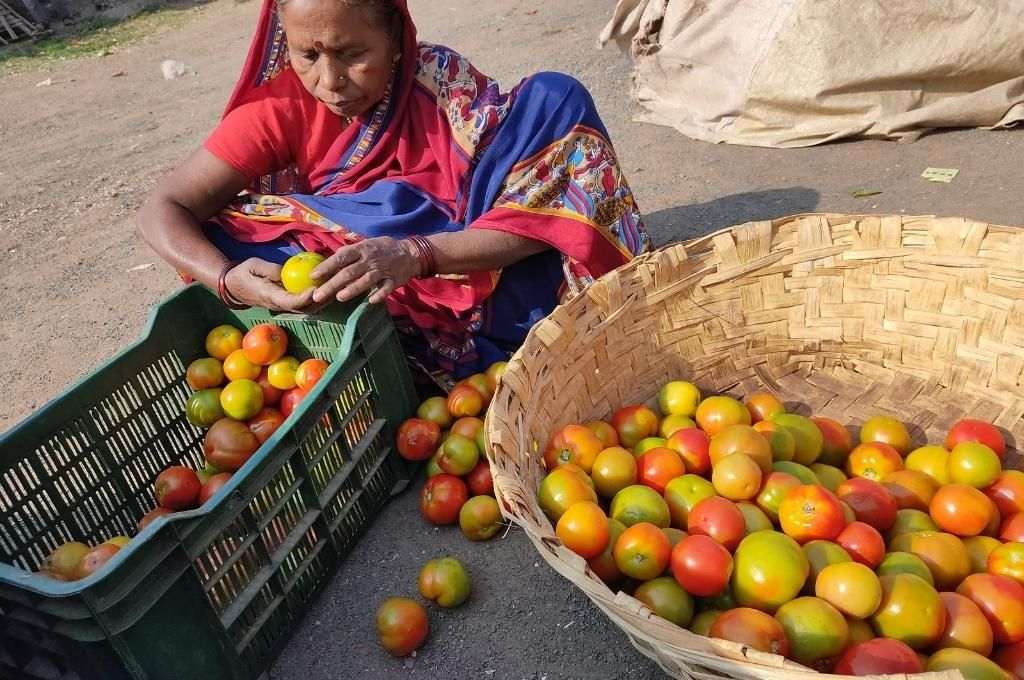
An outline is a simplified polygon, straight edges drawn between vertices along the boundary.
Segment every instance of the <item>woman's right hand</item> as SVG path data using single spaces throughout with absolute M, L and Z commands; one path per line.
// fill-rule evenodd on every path
M 311 305 L 315 288 L 311 288 L 300 294 L 289 293 L 283 287 L 280 276 L 281 266 L 256 258 L 250 258 L 232 268 L 225 277 L 225 286 L 232 297 L 247 305 L 262 307 L 277 311 L 304 312 Z

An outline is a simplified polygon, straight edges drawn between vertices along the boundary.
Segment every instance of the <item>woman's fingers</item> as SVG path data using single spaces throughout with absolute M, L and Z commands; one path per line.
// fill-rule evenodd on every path
M 371 293 L 369 297 L 369 302 L 372 304 L 378 304 L 384 302 L 387 298 L 396 288 L 394 280 L 390 278 L 385 278 L 378 282 L 376 287 Z
M 368 292 L 379 282 L 385 277 L 377 271 L 370 271 L 345 286 L 338 291 L 335 296 L 338 301 L 343 302 L 353 299 Z
M 315 279 L 323 281 L 327 281 L 344 268 L 360 259 L 361 248 L 359 243 L 353 245 L 345 246 L 341 248 L 322 262 L 311 272 L 311 276 Z
M 328 280 L 320 285 L 316 290 L 314 296 L 314 300 L 318 302 L 331 299 L 339 294 L 343 290 L 353 282 L 364 276 L 370 272 L 368 263 L 362 260 L 358 260 L 347 265 L 335 274 Z

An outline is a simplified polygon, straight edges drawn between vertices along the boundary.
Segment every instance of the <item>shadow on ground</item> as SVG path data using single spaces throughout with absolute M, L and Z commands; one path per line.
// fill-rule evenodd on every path
M 645 215 L 645 223 L 656 245 L 660 246 L 671 242 L 699 237 L 719 229 L 754 220 L 773 219 L 799 213 L 814 211 L 818 207 L 820 195 L 816 190 L 805 187 L 791 187 L 726 195 L 707 202 L 684 205 L 658 211 Z

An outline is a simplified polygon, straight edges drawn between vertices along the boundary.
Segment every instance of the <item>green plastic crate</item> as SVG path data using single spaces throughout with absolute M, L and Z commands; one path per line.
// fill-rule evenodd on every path
M 247 679 L 262 677 L 337 566 L 384 503 L 407 484 L 410 469 L 393 450 L 395 429 L 415 408 L 415 391 L 390 318 L 382 307 L 362 304 L 339 305 L 321 316 L 273 315 L 264 310 L 229 311 L 205 288 L 190 285 L 157 307 L 141 340 L 0 438 L 0 678 L 15 680 L 115 680 Z M 54 547 L 71 539 L 95 544 L 115 535 L 133 535 L 136 522 L 153 506 L 152 481 L 168 465 L 202 466 L 202 431 L 189 424 L 182 412 L 190 391 L 183 379 L 187 363 L 203 354 L 207 330 L 223 322 L 246 328 L 270 319 L 289 330 L 291 355 L 329 359 L 330 369 L 285 423 L 212 500 L 199 509 L 156 520 L 115 556 L 104 569 L 85 580 L 66 583 L 31 573 Z

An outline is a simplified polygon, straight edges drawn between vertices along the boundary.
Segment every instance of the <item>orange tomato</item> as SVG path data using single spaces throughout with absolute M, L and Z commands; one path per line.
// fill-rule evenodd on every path
M 899 574 L 880 578 L 883 594 L 881 603 L 870 620 L 880 636 L 901 641 L 917 650 L 925 649 L 936 643 L 941 637 L 945 629 L 947 619 L 945 606 L 936 589 L 920 578 L 911 574 Z
M 618 410 L 613 416 L 611 422 L 617 433 L 622 446 L 626 448 L 633 448 L 642 440 L 657 434 L 659 422 L 657 415 L 644 405 L 632 405 Z
M 861 444 L 877 442 L 889 445 L 902 455 L 906 455 L 910 452 L 912 447 L 911 438 L 905 425 L 895 418 L 884 416 L 876 416 L 867 420 L 862 426 L 860 432 L 860 440 Z
M 935 494 L 929 506 L 930 515 L 941 529 L 958 536 L 975 536 L 984 532 L 993 515 L 993 502 L 980 491 L 965 484 L 950 484 L 939 489 Z
M 1005 576 L 1013 579 L 1020 583 L 1024 584 L 1024 543 L 1012 542 L 999 545 L 989 555 L 987 561 L 987 569 L 989 573 Z
M 568 425 L 556 433 L 544 454 L 544 459 L 548 469 L 553 469 L 561 465 L 570 463 L 581 467 L 588 475 L 592 470 L 594 462 L 603 448 L 602 442 L 593 431 L 583 425 Z
M 286 331 L 276 324 L 264 323 L 255 326 L 246 333 L 242 341 L 242 350 L 249 361 L 257 365 L 268 366 L 285 355 L 288 347 L 288 337 Z
M 624 575 L 643 581 L 653 579 L 661 575 L 669 564 L 671 547 L 668 539 L 659 527 L 646 522 L 642 522 L 627 528 L 620 536 L 613 549 L 613 554 L 617 566 Z
M 469 417 L 474 417 L 480 414 L 484 408 L 484 398 L 479 391 L 470 385 L 462 384 L 454 387 L 448 395 L 447 406 L 449 412 L 454 418 Z
M 992 485 L 985 489 L 985 493 L 995 504 L 1000 514 L 1004 518 L 1024 510 L 1024 472 L 1016 470 L 1005 470 L 997 478 Z
M 704 431 L 696 428 L 685 428 L 673 433 L 666 442 L 666 447 L 675 450 L 683 460 L 689 473 L 700 475 L 705 475 L 711 469 L 710 454 L 710 439 Z
M 750 413 L 742 403 L 735 399 L 725 396 L 712 396 L 703 400 L 698 407 L 696 413 L 696 420 L 701 429 L 707 433 L 709 437 L 713 437 L 728 426 L 737 424 L 750 425 L 751 421 Z
M 611 424 L 604 421 L 590 421 L 584 425 L 592 430 L 601 441 L 604 448 L 618 447 L 620 443 L 617 432 Z
M 841 424 L 833 419 L 821 417 L 811 417 L 812 422 L 821 430 L 823 438 L 822 452 L 817 462 L 841 468 L 844 466 L 849 455 L 853 448 L 853 439 L 851 433 Z
M 243 380 L 250 380 L 255 381 L 260 375 L 262 370 L 260 366 L 249 361 L 242 350 L 236 350 L 225 359 L 223 366 L 223 372 L 228 381 Z
M 769 393 L 755 393 L 747 398 L 746 405 L 751 417 L 753 423 L 769 420 L 778 415 L 785 412 L 785 406 L 778 398 Z
M 773 456 L 770 444 L 764 436 L 752 427 L 745 425 L 732 425 L 724 428 L 711 438 L 709 449 L 709 454 L 712 467 L 715 467 L 723 458 L 736 454 L 743 454 L 748 456 L 759 465 L 762 471 L 766 474 L 772 471 Z
M 1002 523 L 999 530 L 999 539 L 1005 542 L 1024 542 L 1024 513 L 1017 513 L 1007 517 Z
M 295 378 L 297 370 L 299 367 L 299 362 L 295 357 L 286 356 L 272 363 L 267 369 L 268 380 L 273 387 L 284 391 L 296 388 L 297 384 Z
M 714 466 L 712 476 L 712 484 L 719 495 L 730 500 L 737 501 L 750 499 L 757 495 L 761 485 L 762 471 L 758 464 L 747 455 L 739 454 L 734 454 L 724 458 Z
M 950 648 L 968 649 L 988 657 L 993 650 L 993 633 L 988 621 L 978 606 L 965 596 L 951 592 L 944 592 L 939 594 L 947 610 L 947 624 L 942 636 L 936 644 L 937 649 Z
M 1008 577 L 991 574 L 971 574 L 956 589 L 957 593 L 970 599 L 983 613 L 991 626 L 995 642 L 999 644 L 1014 644 L 1024 640 L 1024 586 Z
M 211 357 L 218 360 L 223 361 L 233 352 L 242 348 L 242 341 L 243 335 L 241 331 L 229 325 L 221 325 L 211 330 L 206 338 L 205 345 L 207 353 Z
M 961 540 L 952 534 L 932 531 L 918 531 L 918 532 L 903 534 L 893 539 L 890 544 L 890 550 L 908 552 L 918 556 L 928 567 L 932 574 L 935 585 L 939 590 L 946 591 L 955 589 L 962 580 L 970 574 L 970 559 L 966 548 Z
M 752 608 L 741 607 L 724 612 L 716 618 L 709 631 L 711 637 L 735 642 L 766 653 L 786 656 L 789 652 L 789 643 L 782 625 L 770 615 Z
M 298 388 L 304 391 L 309 391 L 322 377 L 329 367 L 328 363 L 321 359 L 308 359 L 300 363 L 295 373 L 295 381 Z M 446 427 L 448 425 L 442 421 L 437 423 L 442 427 Z
M 557 522 L 556 533 L 565 546 L 585 559 L 592 559 L 601 555 L 608 545 L 610 538 L 608 517 L 596 503 L 589 501 L 582 501 L 571 505 Z
M 620 490 L 637 483 L 637 464 L 636 459 L 629 451 L 617 446 L 602 450 L 594 460 L 591 473 L 597 491 L 603 498 L 612 499 Z
M 597 496 L 586 475 L 580 468 L 574 465 L 568 464 L 559 467 L 548 473 L 541 483 L 538 493 L 538 501 L 541 508 L 552 522 L 557 522 L 569 507 L 580 501 L 597 501 Z
M 221 386 L 225 378 L 221 362 L 214 358 L 207 357 L 195 360 L 188 367 L 186 371 L 186 383 L 194 390 L 210 389 Z
M 875 613 L 882 601 L 882 589 L 878 577 L 868 566 L 855 562 L 843 562 L 826 566 L 817 577 L 814 588 L 816 596 L 825 600 L 846 615 L 861 619 L 865 619 Z
M 783 532 L 801 544 L 814 539 L 833 540 L 840 534 L 847 524 L 837 497 L 822 486 L 803 485 L 790 491 L 783 500 L 779 508 L 779 521 Z
M 651 449 L 637 458 L 638 479 L 639 483 L 650 487 L 660 494 L 664 493 L 666 487 L 671 480 L 686 474 L 686 467 L 678 454 L 671 449 L 662 447 Z
M 462 380 L 457 384 L 463 384 L 474 388 L 483 396 L 485 405 L 490 402 L 493 396 L 493 392 L 485 374 L 481 373 L 476 373 Z
M 897 449 L 883 442 L 867 442 L 859 445 L 851 452 L 847 460 L 846 471 L 850 476 L 867 478 L 879 482 L 887 475 L 904 467 L 902 458 Z

